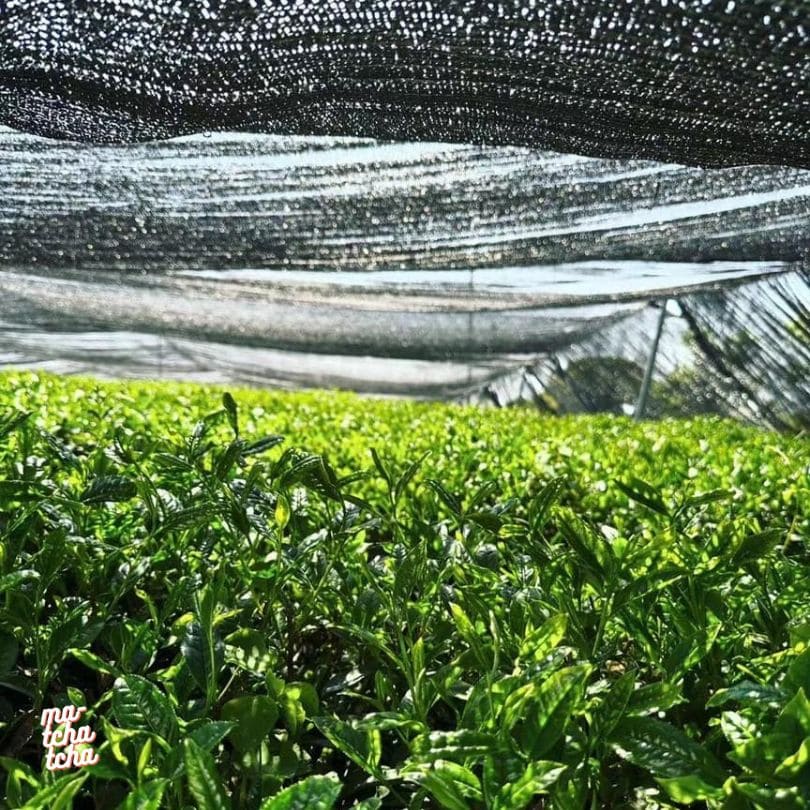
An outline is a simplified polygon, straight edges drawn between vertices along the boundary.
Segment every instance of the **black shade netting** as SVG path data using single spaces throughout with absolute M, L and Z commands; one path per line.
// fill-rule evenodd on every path
M 521 145 L 596 156 L 650 158 L 700 165 L 769 164 L 810 167 L 810 14 L 806 0 L 554 0 L 199 0 L 195 3 L 161 0 L 1 0 L 0 5 L 0 123 L 42 135 L 105 142 L 148 140 L 201 131 L 246 130 L 259 132 L 365 136 L 383 139 Z

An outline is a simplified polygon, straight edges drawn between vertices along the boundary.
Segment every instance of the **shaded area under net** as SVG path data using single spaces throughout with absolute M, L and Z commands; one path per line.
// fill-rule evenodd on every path
M 367 392 L 413 396 L 480 398 L 502 403 L 521 398 L 555 410 L 621 410 L 632 404 L 656 322 L 649 301 L 678 300 L 665 331 L 648 413 L 717 411 L 784 428 L 807 423 L 810 173 L 792 168 L 745 167 L 705 170 L 652 162 L 586 158 L 517 148 L 424 144 L 388 145 L 366 140 L 225 135 L 113 148 L 51 142 L 5 130 L 0 141 L 0 363 L 72 372 L 285 385 L 341 386 Z
M 0 310 L 3 362 L 112 373 L 191 376 L 296 385 L 340 385 L 367 391 L 424 396 L 485 396 L 497 403 L 525 397 L 557 410 L 627 408 L 657 324 L 649 301 L 669 302 L 650 411 L 714 409 L 784 428 L 807 423 L 810 30 L 805 0 L 684 0 L 680 2 L 520 0 L 349 0 L 165 2 L 161 0 L 0 0 L 0 122 L 35 135 L 108 144 L 147 142 L 203 132 L 276 133 L 288 137 L 216 136 L 101 150 L 6 133 L 0 134 Z
M 810 424 L 810 343 L 808 308 L 810 301 L 810 273 L 802 271 L 720 292 L 703 292 L 658 302 L 635 316 L 503 376 L 486 387 L 484 396 L 497 404 L 524 400 L 543 410 L 560 413 L 593 412 L 633 413 L 636 409 L 650 347 L 662 306 L 665 310 L 662 343 L 656 358 L 656 369 L 644 413 L 651 417 L 722 414 L 783 429 L 807 428 Z

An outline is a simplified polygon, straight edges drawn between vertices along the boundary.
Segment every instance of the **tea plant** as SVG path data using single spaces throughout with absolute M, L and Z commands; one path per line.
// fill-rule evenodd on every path
M 810 448 L 806 439 L 780 436 L 713 419 L 636 424 L 611 417 L 548 419 L 526 411 L 483 411 L 453 406 L 372 401 L 337 393 L 228 392 L 195 386 L 96 382 L 7 373 L 0 394 L 0 746 L 8 808 L 401 808 L 589 810 L 612 807 L 800 808 L 810 806 Z M 47 772 L 38 718 L 43 708 L 69 704 L 89 707 L 84 719 L 97 730 L 99 763 L 77 771 Z

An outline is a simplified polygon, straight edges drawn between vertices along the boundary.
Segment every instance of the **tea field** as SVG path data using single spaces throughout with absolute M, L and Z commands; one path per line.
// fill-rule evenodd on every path
M 345 394 L 238 391 L 178 384 L 110 383 L 7 372 L 0 376 L 0 787 L 7 808 L 157 809 L 432 808 L 487 810 L 708 807 L 729 810 L 810 808 L 810 442 L 713 419 L 635 423 L 616 417 L 549 418 L 528 410 L 481 410 L 444 405 L 368 400 Z M 98 764 L 65 772 L 46 769 L 40 717 L 44 707 L 88 706 L 82 721 L 95 729 Z

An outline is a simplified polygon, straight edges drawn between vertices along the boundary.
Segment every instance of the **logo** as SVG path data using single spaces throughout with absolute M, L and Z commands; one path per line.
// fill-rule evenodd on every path
M 41 724 L 43 731 L 43 744 L 47 750 L 46 768 L 51 771 L 66 770 L 97 764 L 99 758 L 91 744 L 96 740 L 96 733 L 92 731 L 89 725 L 75 727 L 82 715 L 87 711 L 87 707 L 79 707 L 69 704 L 60 709 L 56 708 L 44 709 L 41 716 Z

